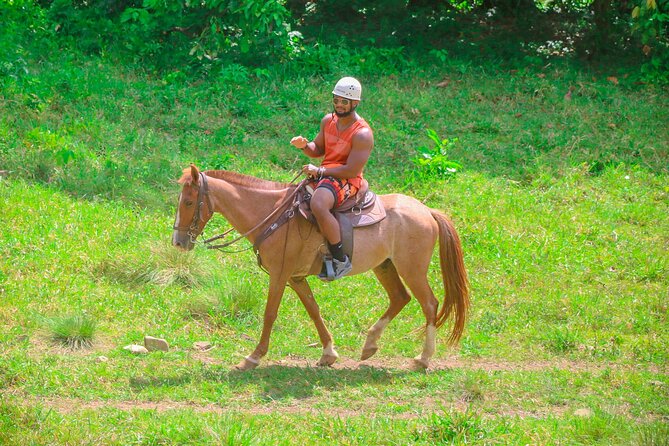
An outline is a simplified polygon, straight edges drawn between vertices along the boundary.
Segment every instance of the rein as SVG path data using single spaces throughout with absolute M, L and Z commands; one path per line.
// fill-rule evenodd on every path
M 297 186 L 294 191 L 287 196 L 271 213 L 260 222 L 252 228 L 244 233 L 233 239 L 217 245 L 209 245 L 214 241 L 223 238 L 236 228 L 231 228 L 218 235 L 202 241 L 206 245 L 207 249 L 220 249 L 228 247 L 251 234 L 269 221 L 273 217 L 284 210 L 292 200 L 293 201 L 302 187 L 309 179 L 303 179 Z M 302 174 L 300 171 L 290 182 L 289 184 L 293 184 Z

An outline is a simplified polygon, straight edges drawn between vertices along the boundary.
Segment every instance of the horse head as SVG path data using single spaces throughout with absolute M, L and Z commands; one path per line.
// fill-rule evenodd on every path
M 182 177 L 177 182 L 182 185 L 182 190 L 179 196 L 175 221 L 173 228 L 172 244 L 176 247 L 183 250 L 192 250 L 196 239 L 198 237 L 213 214 L 213 209 L 208 192 L 207 179 L 205 174 L 199 171 L 195 165 L 191 164 L 190 168 L 184 169 Z

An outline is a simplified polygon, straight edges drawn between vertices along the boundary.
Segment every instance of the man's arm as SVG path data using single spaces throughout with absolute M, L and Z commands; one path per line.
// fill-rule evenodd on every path
M 326 125 L 332 118 L 331 114 L 327 114 L 321 121 L 319 133 L 313 141 L 309 142 L 307 139 L 300 135 L 291 139 L 291 144 L 300 149 L 308 156 L 314 158 L 322 157 L 325 153 L 325 148 L 324 129 Z

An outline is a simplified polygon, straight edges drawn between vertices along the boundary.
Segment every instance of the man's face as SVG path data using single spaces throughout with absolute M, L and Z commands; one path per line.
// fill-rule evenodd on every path
M 339 117 L 345 117 L 350 115 L 355 109 L 357 105 L 358 101 L 353 101 L 346 98 L 343 98 L 339 96 L 333 95 L 333 103 L 335 114 Z

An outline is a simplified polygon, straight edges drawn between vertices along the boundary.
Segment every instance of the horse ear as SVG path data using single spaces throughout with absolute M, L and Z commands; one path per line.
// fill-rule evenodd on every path
M 191 163 L 191 174 L 192 182 L 194 185 L 198 185 L 199 181 L 199 171 L 195 165 Z

